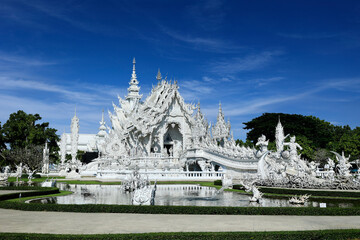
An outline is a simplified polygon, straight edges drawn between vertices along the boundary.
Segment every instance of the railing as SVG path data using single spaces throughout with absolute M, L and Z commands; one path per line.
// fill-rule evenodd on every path
M 216 180 L 221 179 L 225 172 L 219 172 L 213 171 L 209 172 L 197 171 L 140 171 L 140 174 L 147 176 L 149 180 Z M 119 171 L 109 170 L 99 170 L 97 174 L 97 178 L 114 179 L 125 179 L 127 175 L 132 174 L 132 171 L 128 170 Z

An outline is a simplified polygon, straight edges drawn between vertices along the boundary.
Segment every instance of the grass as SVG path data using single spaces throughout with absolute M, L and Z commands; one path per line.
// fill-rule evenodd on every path
M 77 184 L 92 185 L 96 184 L 103 185 L 121 185 L 121 183 L 120 181 L 114 182 L 103 182 L 95 180 L 69 180 L 63 179 L 65 180 L 57 180 L 57 182 L 63 182 L 69 184 Z
M 55 180 L 61 179 L 65 179 L 65 177 L 48 177 L 50 178 L 45 177 L 41 177 L 39 178 L 34 178 L 33 177 L 32 182 L 42 182 L 46 180 L 47 179 L 57 179 Z M 16 177 L 9 177 L 8 180 L 8 182 L 16 182 Z M 22 178 L 20 179 L 19 180 L 19 181 L 28 182 L 28 178 Z
M 249 239 L 260 240 L 264 239 L 269 240 L 282 239 L 286 240 L 303 239 L 307 239 L 311 240 L 316 239 L 359 239 L 360 231 L 359 229 L 343 229 L 339 230 L 324 230 L 302 231 L 296 231 L 250 232 L 180 232 L 158 233 L 145 233 L 123 234 L 88 234 L 84 235 L 66 234 L 48 234 L 26 233 L 0 233 L 0 239 L 7 239 L 15 240 L 20 239 L 39 239 L 43 240 L 48 239 L 54 240 L 63 239 L 123 239 L 136 240 L 140 239 L 157 240 L 173 239 L 179 240 L 192 239 L 217 240 L 240 239 Z
M 10 199 L 6 201 L 12 202 L 25 203 L 25 201 L 33 199 L 44 198 L 52 197 L 56 197 L 68 195 L 74 193 L 71 191 L 60 191 L 60 193 L 54 194 L 45 195 L 33 196 L 20 198 Z

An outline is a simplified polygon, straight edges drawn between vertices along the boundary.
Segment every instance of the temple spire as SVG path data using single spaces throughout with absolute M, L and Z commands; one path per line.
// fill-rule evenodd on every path
M 133 67 L 132 71 L 131 80 L 129 84 L 130 86 L 128 89 L 128 94 L 126 98 L 127 99 L 131 101 L 133 101 L 133 105 L 135 105 L 139 98 L 140 100 L 141 96 L 140 94 L 139 96 L 139 92 L 140 88 L 138 85 L 139 83 L 137 79 L 135 64 L 136 64 L 135 57 L 133 60 Z
M 159 81 L 161 81 L 162 78 L 161 73 L 159 68 L 158 71 L 156 79 Z
M 106 135 L 106 128 L 104 118 L 104 109 L 102 110 L 102 114 L 101 121 L 99 122 L 100 124 L 99 131 L 97 135 L 99 137 L 105 137 Z
M 133 68 L 131 80 L 132 84 L 134 82 L 135 84 L 135 81 L 137 85 L 136 67 L 135 68 L 136 61 L 134 56 L 133 61 Z

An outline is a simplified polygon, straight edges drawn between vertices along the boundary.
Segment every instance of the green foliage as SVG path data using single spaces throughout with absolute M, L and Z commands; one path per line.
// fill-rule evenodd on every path
M 358 198 L 360 198 L 360 192 L 352 191 L 326 191 L 316 190 L 296 189 L 291 189 L 277 188 L 259 187 L 260 191 L 263 193 L 281 194 L 292 195 L 301 195 L 308 194 L 314 196 L 338 197 Z
M 222 186 L 222 180 L 215 180 L 214 183 L 214 185 L 221 186 Z
M 21 197 L 39 196 L 42 195 L 54 194 L 59 193 L 59 189 L 57 188 L 49 188 L 31 187 L 10 187 L 6 188 L 2 188 L 0 189 L 9 190 L 20 190 L 18 191 L 25 190 L 32 190 L 34 191 L 26 192 L 21 192 Z M 0 201 L 12 199 L 17 198 L 19 198 L 19 193 L 9 193 L 11 194 L 6 194 L 0 195 Z
M 360 208 L 355 207 L 343 208 L 326 208 L 304 207 L 299 208 L 293 207 L 211 207 L 189 206 L 146 206 L 124 205 L 112 205 L 90 204 L 48 204 L 34 203 L 28 204 L 19 202 L 5 201 L 0 201 L 0 208 L 13 209 L 27 211 L 42 211 L 65 212 L 115 213 L 131 213 L 154 214 L 177 214 L 226 215 L 302 215 L 315 216 L 319 215 L 340 216 L 351 216 L 360 215 Z
M 256 143 L 258 138 L 263 134 L 270 140 L 269 145 L 269 150 L 274 150 L 275 130 L 279 117 L 284 128 L 285 134 L 296 135 L 297 142 L 302 146 L 303 150 L 300 152 L 305 159 L 323 162 L 323 152 L 320 154 L 321 149 L 325 149 L 326 152 L 335 151 L 340 153 L 344 151 L 346 155 L 351 154 L 351 160 L 360 158 L 360 127 L 358 127 L 353 130 L 348 126 L 337 126 L 313 116 L 306 116 L 295 114 L 273 113 L 264 113 L 264 114 L 247 122 L 244 123 L 244 129 L 250 130 L 247 134 L 247 142 Z M 238 143 L 243 143 L 240 139 Z
M 254 145 L 251 141 L 247 139 L 246 142 L 244 142 L 241 140 L 237 139 L 235 142 L 235 144 L 239 146 L 250 147 L 250 148 L 254 147 Z
M 264 240 L 262 239 L 271 240 L 276 240 L 280 239 L 287 240 L 301 240 L 306 239 L 310 240 L 321 239 L 332 239 L 345 240 L 356 239 L 356 237 L 360 235 L 360 229 L 338 229 L 336 230 L 323 230 L 301 231 L 287 231 L 265 232 L 180 232 L 158 233 L 142 233 L 120 234 L 97 234 L 85 235 L 73 234 L 75 235 L 67 234 L 49 234 L 27 233 L 0 233 L 0 238 L 3 239 L 19 240 L 28 239 L 51 240 L 66 239 L 80 240 L 85 239 L 109 240 L 113 239 L 134 240 L 141 240 L 145 239 L 150 240 L 169 240 L 167 239 L 180 240 L 196 239 L 203 240 L 236 240 L 243 239 Z
M 10 165 L 14 166 L 19 164 L 21 163 L 26 164 L 27 168 L 28 166 L 31 171 L 41 169 L 42 165 L 43 146 L 36 146 L 32 144 L 31 144 L 24 148 L 16 148 L 4 151 L 3 155 L 5 156 L 6 160 L 6 165 Z
M 4 149 L 6 149 L 5 141 L 4 137 L 2 133 L 2 129 L 1 122 L 0 123 L 0 153 L 3 152 Z
M 314 161 L 320 163 L 320 167 L 324 167 L 325 163 L 326 165 L 328 161 L 328 158 L 332 157 L 332 155 L 329 151 L 329 150 L 322 148 L 321 149 L 317 149 L 314 153 Z
M 310 160 L 314 160 L 314 151 L 313 147 L 314 147 L 313 141 L 309 140 L 306 136 L 300 135 L 296 137 L 296 141 L 303 149 L 299 152 L 301 153 L 303 158 Z
M 49 122 L 37 123 L 41 118 L 39 114 L 28 114 L 21 110 L 18 111 L 18 112 L 10 114 L 10 116 L 6 123 L 3 126 L 1 130 L 4 140 L 4 142 L 9 144 L 11 149 L 24 149 L 31 145 L 40 146 L 44 146 L 46 140 L 48 141 L 48 145 L 50 149 L 50 159 L 54 161 L 57 157 L 59 148 L 56 141 L 60 141 L 58 135 L 55 134 L 57 130 L 53 128 L 49 128 Z

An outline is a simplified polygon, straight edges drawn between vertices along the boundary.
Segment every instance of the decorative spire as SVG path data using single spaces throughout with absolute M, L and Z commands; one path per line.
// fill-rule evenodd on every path
M 135 83 L 136 82 L 137 84 L 137 79 L 136 72 L 135 63 L 136 65 L 135 56 L 133 59 L 133 71 L 132 72 L 131 83 Z
M 159 68 L 158 71 L 156 79 L 159 81 L 161 81 L 162 78 L 161 73 Z
M 218 118 L 217 116 L 218 122 L 220 118 L 224 118 L 222 111 L 221 101 L 219 101 L 219 107 Z
M 135 64 L 136 62 L 134 57 L 133 62 L 133 68 L 132 73 L 131 80 L 129 84 L 131 86 L 128 89 L 128 94 L 126 98 L 127 99 L 139 99 L 142 97 L 139 94 L 140 87 L 138 85 L 139 83 L 137 79 Z
M 102 109 L 102 115 L 101 124 L 104 123 L 104 109 Z
M 104 108 L 102 111 L 102 117 L 100 122 L 99 122 L 100 124 L 99 131 L 97 135 L 99 137 L 105 137 L 106 135 L 106 128 L 104 118 Z

